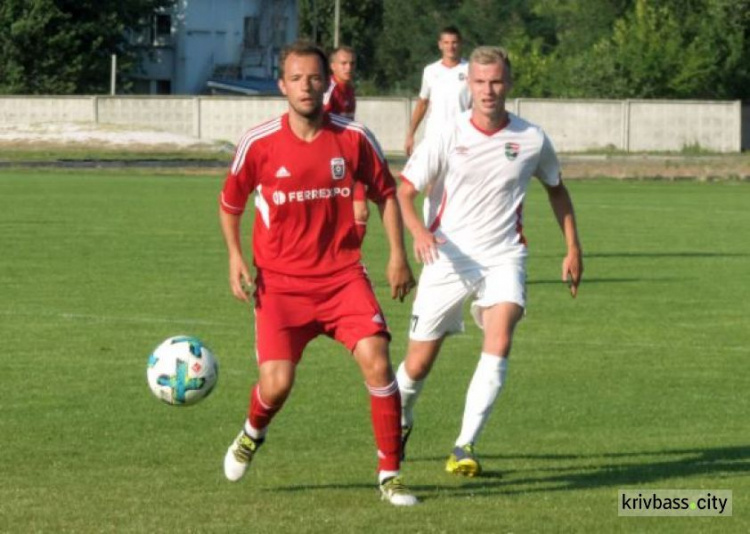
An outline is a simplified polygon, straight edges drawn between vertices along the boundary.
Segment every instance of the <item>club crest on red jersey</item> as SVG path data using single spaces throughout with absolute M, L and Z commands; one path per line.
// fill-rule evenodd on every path
M 335 180 L 340 180 L 344 178 L 346 173 L 346 167 L 344 158 L 332 158 L 330 163 L 331 167 L 332 178 Z
M 512 142 L 506 142 L 505 145 L 505 154 L 508 160 L 512 161 L 516 159 L 519 153 L 520 149 L 520 144 Z

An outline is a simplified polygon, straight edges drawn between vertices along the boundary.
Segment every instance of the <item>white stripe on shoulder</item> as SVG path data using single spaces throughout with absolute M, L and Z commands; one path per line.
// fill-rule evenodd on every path
M 267 136 L 281 129 L 281 117 L 279 117 L 248 130 L 240 140 L 238 146 L 234 159 L 231 166 L 231 170 L 232 174 L 236 174 L 240 169 L 244 163 L 248 151 L 251 145 L 257 140 Z
M 330 84 L 324 95 L 324 105 L 328 105 L 332 96 L 335 86 L 335 80 L 334 82 L 332 78 Z
M 385 155 L 376 138 L 372 132 L 365 126 L 349 118 L 340 115 L 330 114 L 331 122 L 336 125 L 346 129 L 358 132 L 363 135 L 364 135 L 374 150 L 381 162 L 385 162 Z

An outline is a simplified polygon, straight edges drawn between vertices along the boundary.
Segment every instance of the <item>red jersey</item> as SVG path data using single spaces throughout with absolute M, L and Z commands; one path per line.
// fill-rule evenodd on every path
M 307 142 L 297 137 L 290 129 L 288 114 L 249 130 L 240 141 L 221 194 L 221 210 L 238 215 L 244 211 L 249 195 L 254 192 L 256 213 L 253 234 L 253 249 L 254 263 L 258 268 L 293 276 L 313 276 L 328 275 L 360 263 L 360 242 L 354 223 L 352 190 L 356 180 L 368 186 L 368 197 L 374 202 L 379 203 L 395 194 L 396 186 L 380 147 L 371 132 L 363 126 L 346 118 L 325 113 L 321 130 L 313 141 Z
M 343 82 L 337 81 L 335 77 L 331 75 L 331 82 L 329 87 L 324 96 L 324 110 L 328 112 L 344 116 L 353 119 L 355 114 L 356 106 L 356 99 L 353 85 Z

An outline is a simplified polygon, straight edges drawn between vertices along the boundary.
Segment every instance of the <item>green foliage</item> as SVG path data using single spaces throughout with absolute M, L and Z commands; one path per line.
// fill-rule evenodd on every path
M 109 78 L 111 55 L 117 53 L 120 72 L 133 72 L 137 66 L 137 51 L 127 38 L 127 31 L 137 31 L 150 21 L 150 15 L 159 8 L 173 4 L 175 0 L 104 0 L 100 1 L 52 0 L 3 0 L 0 4 L 0 94 L 89 94 L 106 92 L 109 86 Z
M 382 30 L 382 0 L 341 0 L 340 12 L 339 44 L 353 47 L 357 53 L 357 77 L 366 80 L 375 74 L 375 55 L 379 36 Z M 299 0 L 300 26 L 300 36 L 314 41 L 328 51 L 332 50 L 334 46 L 334 18 L 335 4 L 334 0 Z
M 500 44 L 508 49 L 513 60 L 516 97 L 750 99 L 750 0 L 423 0 L 415 3 L 398 0 L 341 0 L 340 43 L 353 46 L 357 52 L 361 94 L 389 94 L 412 95 L 419 89 L 423 66 L 439 58 L 436 42 L 440 27 L 456 24 L 465 36 L 465 56 L 478 44 Z M 135 74 L 138 68 L 136 51 L 125 35 L 137 33 L 156 9 L 173 4 L 175 0 L 1 0 L 0 5 L 0 94 L 77 94 L 105 92 L 108 88 L 110 54 L 118 54 L 119 72 Z M 300 36 L 314 39 L 328 50 L 333 46 L 334 0 L 299 0 Z M 127 86 L 126 73 L 118 84 Z
M 425 0 L 419 3 L 396 0 L 363 2 L 365 13 L 358 15 L 347 0 L 342 3 L 342 27 L 358 28 L 352 38 L 359 53 L 367 60 L 362 71 L 370 93 L 375 87 L 393 94 L 413 94 L 419 88 L 423 66 L 439 57 L 436 43 L 438 29 L 449 24 L 456 24 L 464 34 L 466 55 L 478 44 L 498 44 L 507 47 L 513 60 L 515 84 L 514 97 L 640 98 L 750 98 L 750 0 L 463 0 Z M 320 0 L 317 4 L 322 42 L 328 41 L 333 18 L 333 0 Z M 310 6 L 314 1 L 302 1 L 303 28 L 309 28 Z M 367 17 L 364 27 L 346 18 Z

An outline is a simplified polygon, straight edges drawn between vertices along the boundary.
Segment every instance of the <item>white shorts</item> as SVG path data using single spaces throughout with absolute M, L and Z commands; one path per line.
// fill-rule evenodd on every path
M 502 265 L 489 268 L 477 268 L 458 273 L 441 265 L 426 265 L 420 277 L 411 317 L 409 338 L 416 341 L 430 341 L 438 339 L 448 334 L 463 332 L 464 328 L 463 313 L 463 303 L 471 296 L 475 296 L 471 306 L 471 313 L 478 326 L 482 329 L 481 310 L 503 302 L 514 303 L 526 308 L 525 280 L 526 282 L 525 259 L 513 259 Z

